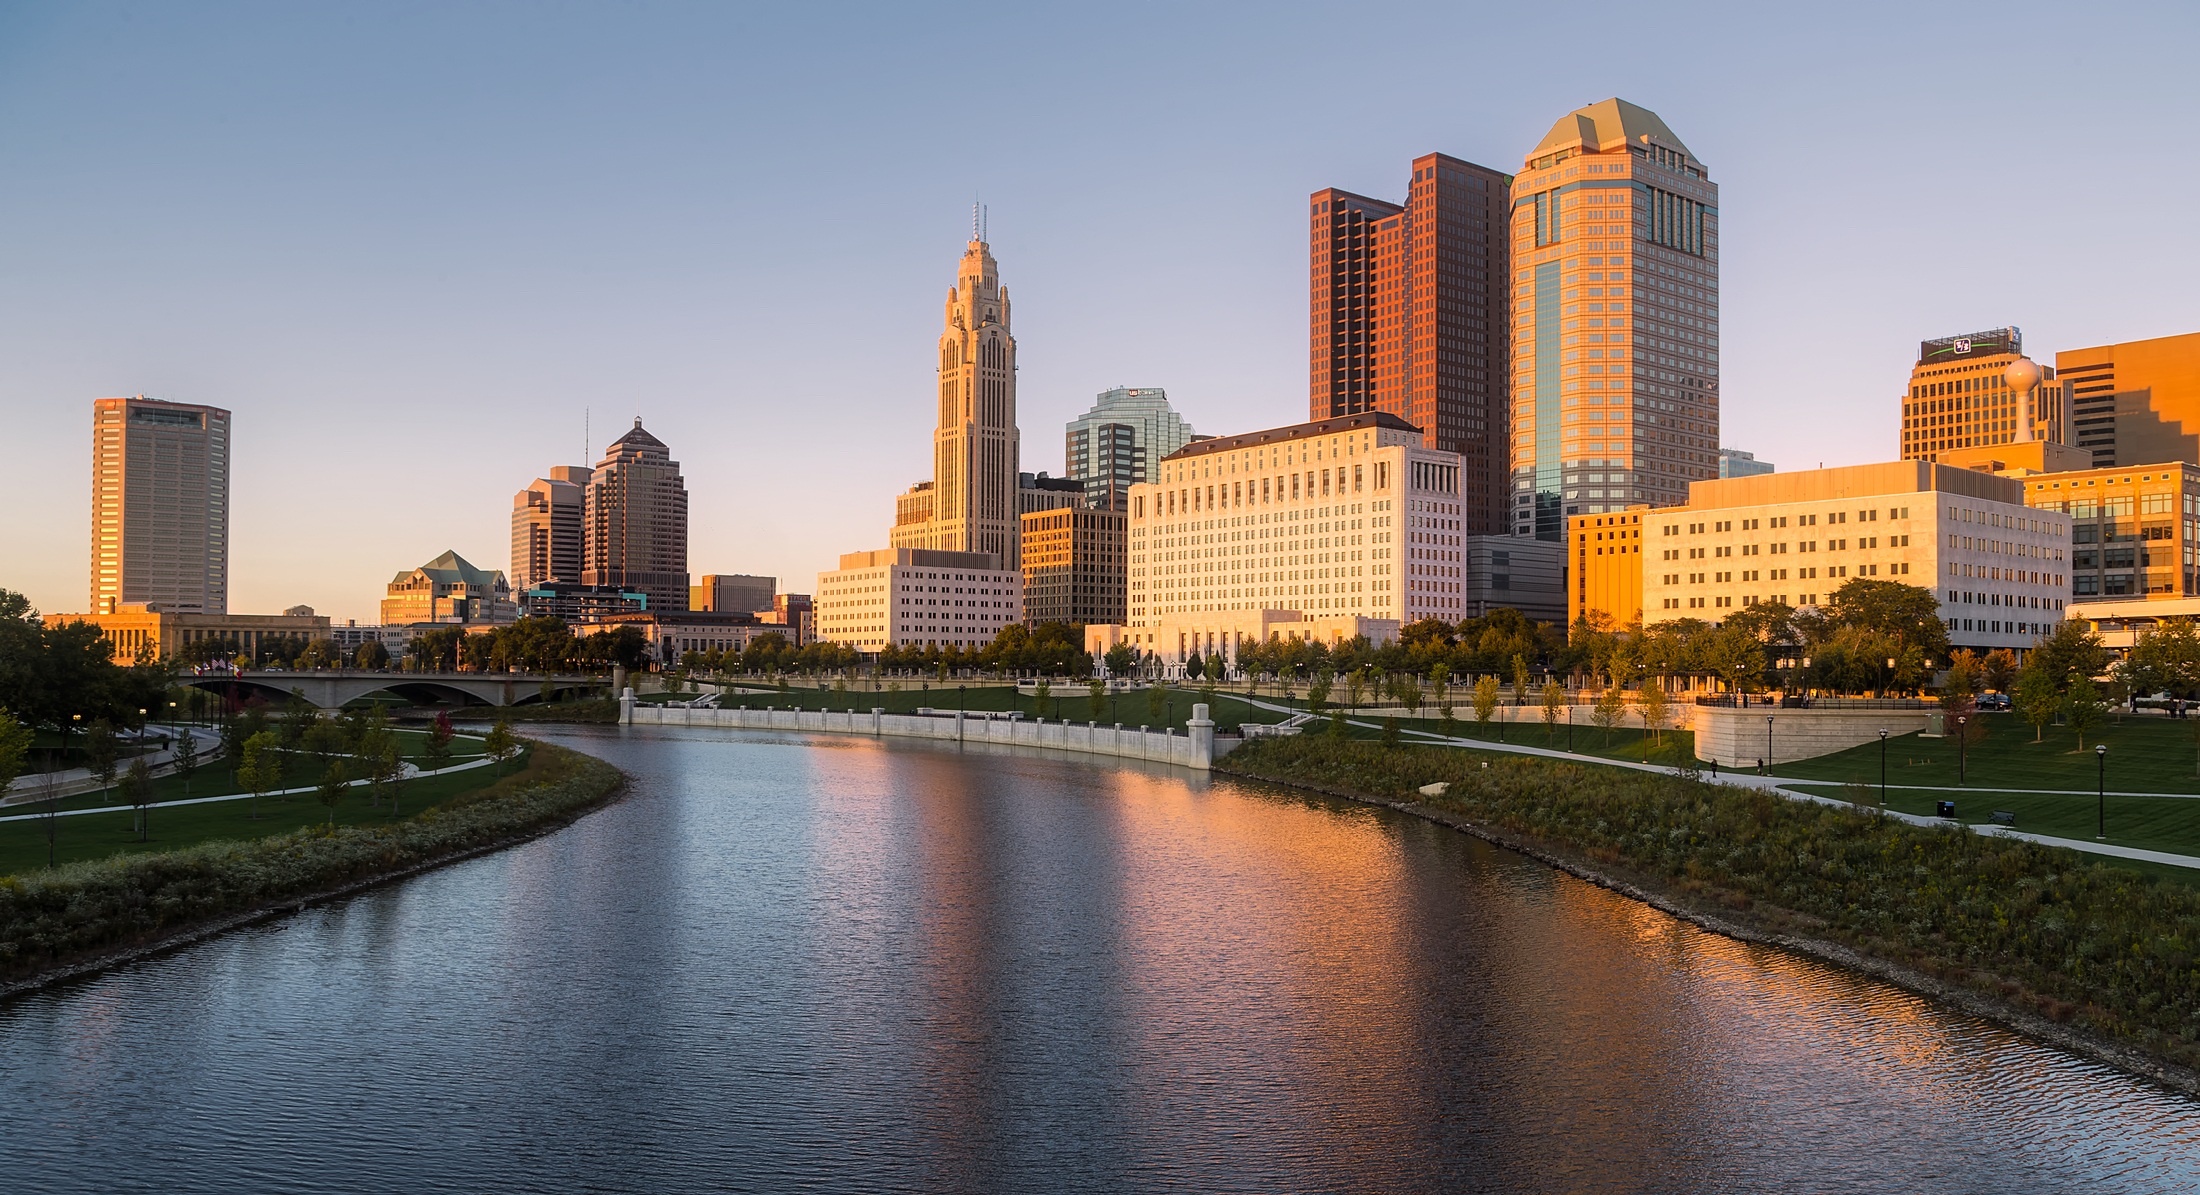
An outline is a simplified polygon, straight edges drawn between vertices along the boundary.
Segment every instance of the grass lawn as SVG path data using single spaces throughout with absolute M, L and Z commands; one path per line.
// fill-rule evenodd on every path
M 2095 837 L 2099 805 L 2094 795 L 2065 795 L 2027 791 L 1979 789 L 1955 793 L 1920 793 L 1889 788 L 1888 808 L 1915 815 L 1933 815 L 1938 799 L 1955 800 L 1959 822 L 1976 825 L 1988 823 L 1991 811 L 2004 810 L 2016 813 L 2015 830 L 2090 841 Z M 2168 797 L 2111 797 L 2107 799 L 2108 842 L 2117 845 L 2200 856 L 2200 799 Z M 1870 803 L 1877 798 L 1877 786 L 1797 785 L 1789 787 L 1814 794 Z
M 135 809 L 116 800 L 109 813 L 55 818 L 50 824 L 55 834 L 53 860 L 58 863 L 182 847 L 209 840 L 255 838 L 328 822 L 332 814 L 310 793 L 151 809 L 149 841 L 139 842 L 134 827 Z M 406 782 L 398 792 L 399 814 L 408 817 L 456 795 L 486 788 L 498 780 L 498 769 L 490 767 L 423 777 Z M 0 876 L 39 868 L 48 864 L 47 821 L 0 822 Z M 367 786 L 349 789 L 332 816 L 339 826 L 397 821 L 386 798 L 378 808 L 370 807 Z M 192 787 L 197 797 L 236 791 L 223 770 L 203 768 Z M 286 787 L 312 784 L 318 777 L 310 759 L 301 759 L 287 771 Z M 507 777 L 533 766 L 532 751 L 502 768 Z M 180 783 L 161 779 L 159 800 L 183 796 Z M 63 808 L 100 806 L 97 793 L 61 802 Z M 6 806 L 6 814 L 35 813 L 44 805 Z
M 1967 748 L 1966 786 L 1983 790 L 2096 789 L 2096 744 L 2107 745 L 2107 788 L 2130 791 L 2200 793 L 2195 735 L 2200 719 L 2178 720 L 2130 717 L 2119 724 L 2111 720 L 2087 738 L 2082 752 L 2069 728 L 2049 727 L 2042 743 L 2033 743 L 2033 728 L 2009 714 L 1986 714 L 1987 738 Z M 1888 785 L 1957 785 L 1957 747 L 1952 739 L 1926 739 L 1913 734 L 1890 738 L 1886 751 Z M 1778 774 L 1803 779 L 1878 785 L 1881 747 L 1873 743 L 1826 756 L 1780 765 Z

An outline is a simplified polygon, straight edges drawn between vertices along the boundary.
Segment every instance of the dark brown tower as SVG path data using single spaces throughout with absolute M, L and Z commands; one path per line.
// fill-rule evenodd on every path
M 1505 534 L 1510 487 L 1508 271 L 1510 176 L 1444 154 L 1415 159 L 1408 196 L 1403 206 L 1332 189 L 1315 192 L 1310 201 L 1310 418 L 1318 420 L 1372 409 L 1392 413 L 1420 428 L 1427 446 L 1461 454 L 1466 531 L 1473 534 Z

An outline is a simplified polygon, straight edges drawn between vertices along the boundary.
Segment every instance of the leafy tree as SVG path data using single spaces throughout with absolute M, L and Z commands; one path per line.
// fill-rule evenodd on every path
M 329 719 L 315 718 L 300 736 L 299 747 L 312 756 L 316 767 L 324 769 L 330 760 L 345 751 L 347 735 L 339 724 Z
M 378 808 L 384 788 L 401 772 L 402 763 L 395 738 L 386 727 L 376 724 L 368 727 L 360 736 L 357 747 L 357 761 L 365 779 L 369 782 L 370 806 Z
M 105 718 L 95 721 L 87 733 L 85 751 L 87 766 L 91 776 L 100 782 L 103 804 L 116 779 L 120 748 L 118 739 L 112 726 Z
M 1399 746 L 1401 741 L 1400 723 L 1398 718 L 1393 715 L 1385 718 L 1381 734 L 1382 744 L 1387 748 L 1395 748 Z
M 154 783 L 151 771 L 144 758 L 140 756 L 134 760 L 122 779 L 122 792 L 127 803 L 133 807 L 140 842 L 146 841 L 148 836 L 149 809 L 153 802 Z
M 274 730 L 261 730 L 243 742 L 241 765 L 238 770 L 238 779 L 254 799 L 248 816 L 258 820 L 257 806 L 260 799 L 282 786 L 282 764 L 279 757 L 280 741 Z
M 1345 677 L 1345 684 L 1348 703 L 1355 711 L 1360 707 L 1369 683 L 1369 669 L 1364 666 L 1352 669 Z
M 1851 578 L 1831 595 L 1826 617 L 1834 627 L 1845 627 L 1874 633 L 1891 640 L 1896 647 L 1916 647 L 1934 659 L 1946 654 L 1948 644 L 1946 626 L 1939 613 L 1939 597 L 1930 589 L 1898 582 Z
M 2090 680 L 2081 679 L 2072 684 L 2064 700 L 2064 717 L 2077 735 L 2077 750 L 2083 752 L 2085 734 L 2101 725 L 2108 709 L 2101 699 L 2095 686 Z
M 1043 703 L 1051 696 L 1051 683 L 1048 678 L 1040 677 L 1034 685 L 1034 697 L 1036 702 Z
M 333 826 L 333 810 L 341 801 L 348 787 L 349 778 L 345 760 L 337 759 L 329 763 L 316 787 L 316 797 L 327 811 L 327 824 Z
M 391 659 L 388 649 L 378 640 L 369 640 L 361 643 L 354 653 L 353 662 L 355 667 L 365 670 L 383 669 L 388 667 Z
M 1430 667 L 1429 698 L 1439 709 L 1441 715 L 1447 719 L 1451 716 L 1452 703 L 1449 682 L 1451 670 L 1447 663 L 1440 661 Z
M 2200 634 L 2191 620 L 2180 619 L 2164 622 L 2140 637 L 2117 671 L 2133 691 L 2148 694 L 2162 692 L 2188 699 L 2200 693 Z
M 1488 735 L 1488 725 L 1494 715 L 1500 696 L 1499 683 L 1495 675 L 1485 674 L 1477 678 L 1473 687 L 1471 700 L 1476 720 L 1481 728 L 1480 733 L 1485 739 Z
M 1638 701 L 1638 711 L 1645 727 L 1651 734 L 1653 741 L 1662 742 L 1662 733 L 1673 714 L 1663 684 L 1652 680 L 1642 687 Z
M 446 713 L 438 712 L 425 737 L 424 753 L 431 773 L 440 771 L 447 765 L 453 753 L 453 741 L 455 733 Z
M 1139 649 L 1127 642 L 1118 642 L 1106 652 L 1103 658 L 1105 666 L 1110 676 L 1119 677 L 1128 676 L 1138 664 Z
M 2054 679 L 2059 692 L 2068 692 L 2077 680 L 2090 680 L 2106 670 L 2109 654 L 2088 624 L 2081 620 L 2065 620 L 2054 625 L 2053 629 L 2036 643 L 2031 654 L 2031 662 Z
M 1147 705 L 1149 717 L 1153 725 L 1166 725 L 1167 701 L 1167 691 L 1163 685 L 1157 682 L 1147 686 Z
M 1511 659 L 1512 689 L 1514 704 L 1524 704 L 1528 688 L 1529 670 L 1528 662 L 1524 654 L 1516 652 Z
M 179 739 L 173 753 L 175 771 L 183 782 L 185 797 L 189 796 L 192 779 L 200 764 L 199 746 L 196 736 L 188 731 L 179 732 Z
M 1547 680 L 1542 689 L 1542 700 L 1543 720 L 1546 726 L 1547 743 L 1555 740 L 1555 729 L 1562 716 L 1565 703 L 1565 696 L 1562 686 L 1555 680 Z
M 487 753 L 497 766 L 500 775 L 506 762 L 518 754 L 520 747 L 519 741 L 512 732 L 508 721 L 500 718 L 494 725 L 486 737 L 484 746 Z
M 1096 722 L 1106 713 L 1108 687 L 1104 681 L 1094 677 L 1088 684 L 1088 695 L 1090 720 Z
M 0 793 L 4 793 L 12 782 L 26 771 L 34 735 L 30 728 L 4 709 L 0 709 Z
M 1982 676 L 1977 654 L 1965 648 L 1954 653 L 1940 687 L 1939 702 L 1944 712 L 1950 716 L 1971 713 L 1982 682 Z
M 1418 716 L 1424 696 L 1422 687 L 1418 678 L 1410 674 L 1402 674 L 1393 678 L 1390 686 L 1392 694 L 1400 703 L 1410 716 Z
M 293 688 L 285 704 L 280 723 L 280 737 L 286 749 L 300 749 L 307 732 L 320 722 L 319 711 L 306 701 L 301 690 Z
M 1601 695 L 1592 710 L 1591 720 L 1605 731 L 1604 742 L 1608 748 L 1611 740 L 1611 733 L 1624 719 L 1627 704 L 1624 692 L 1616 686 L 1608 686 Z
M 2055 680 L 2046 669 L 2033 665 L 2027 665 L 2016 679 L 2012 702 L 2021 716 L 2035 727 L 2035 743 L 2043 741 L 2045 727 L 2053 721 L 2061 708 L 2062 698 L 2056 687 Z
M 2014 652 L 2006 648 L 1991 650 L 1984 658 L 1981 667 L 1983 684 L 1988 691 L 2000 693 L 2010 693 L 2018 674 L 2018 665 Z
M 1333 690 L 1333 674 L 1326 665 L 1317 670 L 1308 689 L 1308 709 L 1310 713 L 1319 714 L 1325 707 Z
M 1183 664 L 1187 677 L 1196 680 L 1203 676 L 1206 670 L 1206 662 L 1203 656 L 1195 652 L 1188 656 Z

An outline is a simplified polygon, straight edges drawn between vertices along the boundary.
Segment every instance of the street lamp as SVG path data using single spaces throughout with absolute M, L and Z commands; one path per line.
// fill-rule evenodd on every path
M 2105 841 L 2105 760 L 2107 749 L 2105 745 L 2097 745 L 2096 750 L 2097 763 L 2098 807 L 2097 841 Z
M 1886 752 L 1889 735 L 1888 729 L 1881 728 L 1878 732 L 1881 749 L 1880 806 L 1884 809 L 1886 802 Z
M 1958 715 L 1955 720 L 1956 724 L 1959 755 L 1959 786 L 1966 785 L 1966 736 L 1964 732 L 1967 721 L 1967 715 Z
M 1773 730 L 1774 716 L 1768 715 L 1765 719 L 1767 739 L 1765 757 L 1767 769 L 1773 765 L 1774 758 L 1773 751 Z

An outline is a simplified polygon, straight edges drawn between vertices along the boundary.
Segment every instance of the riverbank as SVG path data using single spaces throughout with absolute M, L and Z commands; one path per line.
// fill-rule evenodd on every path
M 1617 772 L 1566 763 L 1303 736 L 1253 742 L 1218 763 L 1215 770 L 1392 808 L 1458 828 L 1730 937 L 1780 946 L 1895 983 L 2056 1046 L 2200 1095 L 2199 892 L 2032 843 L 1909 825 L 1871 813 L 1655 774 Z M 1447 785 L 1439 796 L 1418 791 L 1436 782 Z
M 313 827 L 255 839 L 214 841 L 170 851 L 124 855 L 0 878 L 0 998 L 126 961 L 545 834 L 616 798 L 625 779 L 612 765 L 568 749 L 537 742 L 524 770 L 482 789 L 450 798 L 407 819 L 382 825 Z

